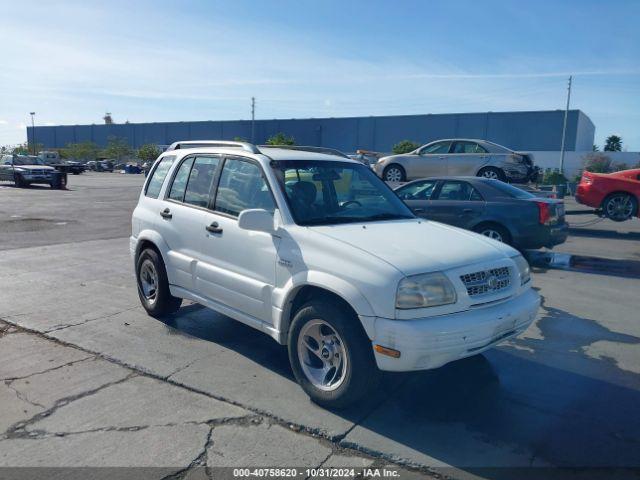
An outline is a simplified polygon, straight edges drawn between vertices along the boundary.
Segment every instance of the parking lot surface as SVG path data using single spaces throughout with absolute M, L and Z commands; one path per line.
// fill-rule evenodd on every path
M 69 178 L 69 190 L 0 188 L 0 428 L 0 466 L 107 466 L 166 467 L 150 475 L 187 474 L 197 466 L 399 466 L 414 476 L 442 474 L 456 478 L 499 477 L 515 467 L 640 467 L 640 316 L 640 276 L 616 268 L 616 261 L 633 266 L 640 261 L 640 220 L 617 225 L 588 214 L 571 217 L 571 238 L 553 251 L 582 258 L 596 258 L 595 267 L 583 268 L 585 263 L 534 262 L 534 284 L 545 301 L 536 322 L 521 337 L 485 353 L 432 371 L 386 376 L 377 394 L 348 411 L 329 411 L 312 404 L 294 381 L 285 349 L 261 333 L 200 306 L 185 303 L 179 313 L 163 322 L 147 316 L 138 301 L 128 245 L 129 223 L 144 177 L 97 172 Z M 568 198 L 566 210 L 581 208 Z

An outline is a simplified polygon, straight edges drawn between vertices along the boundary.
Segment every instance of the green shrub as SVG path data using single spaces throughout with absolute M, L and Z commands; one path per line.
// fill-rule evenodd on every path
M 295 139 L 291 136 L 286 136 L 283 132 L 279 132 L 267 139 L 266 144 L 274 146 L 281 145 L 295 145 Z
M 411 152 L 415 150 L 421 146 L 421 145 L 413 141 L 409 140 L 402 140 L 394 145 L 392 148 L 392 152 L 395 154 L 403 154 Z
M 612 163 L 610 157 L 604 154 L 600 153 L 590 153 L 585 156 L 583 161 L 584 169 L 590 172 L 597 173 L 608 173 L 612 171 Z
M 548 185 L 562 185 L 567 183 L 567 178 L 561 173 L 557 169 L 551 170 L 552 169 L 547 169 L 544 174 L 543 179 L 543 184 Z

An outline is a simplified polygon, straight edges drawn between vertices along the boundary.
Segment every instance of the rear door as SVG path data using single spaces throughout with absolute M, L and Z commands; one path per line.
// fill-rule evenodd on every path
M 167 262 L 167 271 L 170 283 L 197 293 L 195 278 L 198 262 L 202 261 L 201 242 L 206 234 L 206 210 L 212 197 L 213 186 L 217 169 L 222 160 L 220 155 L 196 155 L 185 156 L 174 172 L 163 199 L 158 221 L 160 233 L 169 247 Z
M 441 141 L 428 145 L 420 150 L 413 160 L 411 173 L 407 172 L 411 178 L 419 178 L 433 176 L 447 175 L 447 163 L 448 153 L 451 145 L 451 141 Z
M 280 239 L 268 233 L 243 230 L 238 227 L 238 217 L 242 210 L 260 208 L 274 213 L 276 205 L 260 164 L 252 159 L 231 156 L 226 158 L 220 172 L 215 197 L 210 210 L 205 213 L 202 223 L 199 227 L 203 233 L 201 245 L 203 260 L 197 267 L 196 284 L 197 289 L 210 299 L 251 316 L 260 321 L 272 324 L 271 296 L 274 285 L 277 247 Z
M 481 195 L 469 182 L 457 180 L 446 180 L 441 182 L 437 189 L 431 197 L 428 217 L 433 220 L 463 228 L 467 228 L 474 223 L 477 218 L 483 215 L 485 207 L 485 202 Z
M 488 162 L 488 152 L 480 145 L 476 142 L 468 141 L 456 141 L 452 143 L 450 155 L 448 155 L 447 172 L 448 175 L 463 175 L 474 176 L 484 163 Z

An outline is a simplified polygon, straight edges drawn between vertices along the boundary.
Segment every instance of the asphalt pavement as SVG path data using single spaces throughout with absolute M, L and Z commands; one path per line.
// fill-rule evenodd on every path
M 532 281 L 545 300 L 537 320 L 521 337 L 480 355 L 428 372 L 387 375 L 377 393 L 349 411 L 329 411 L 311 403 L 294 381 L 285 349 L 262 333 L 200 306 L 188 303 L 175 315 L 162 322 L 147 316 L 139 304 L 128 250 L 129 222 L 143 180 L 142 176 L 99 173 L 69 177 L 69 191 L 0 186 L 0 374 L 0 467 L 30 466 L 153 467 L 144 474 L 155 479 L 168 475 L 191 476 L 204 466 L 394 466 L 408 476 L 446 475 L 456 478 L 513 478 L 513 472 L 549 472 L 548 467 L 572 467 L 582 474 L 611 473 L 598 467 L 616 467 L 621 479 L 640 466 L 640 416 L 636 413 L 640 402 L 640 279 L 607 270 L 608 261 L 640 261 L 640 219 L 617 225 L 588 214 L 574 216 L 569 242 L 553 250 L 563 254 L 602 259 L 597 268 L 535 264 Z

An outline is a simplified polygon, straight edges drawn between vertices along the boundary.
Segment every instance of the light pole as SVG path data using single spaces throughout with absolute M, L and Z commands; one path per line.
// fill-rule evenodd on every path
M 32 136 L 33 152 L 33 156 L 37 155 L 36 150 L 36 145 L 35 128 L 35 124 L 34 120 L 35 114 L 37 112 L 30 112 L 32 123 Z

